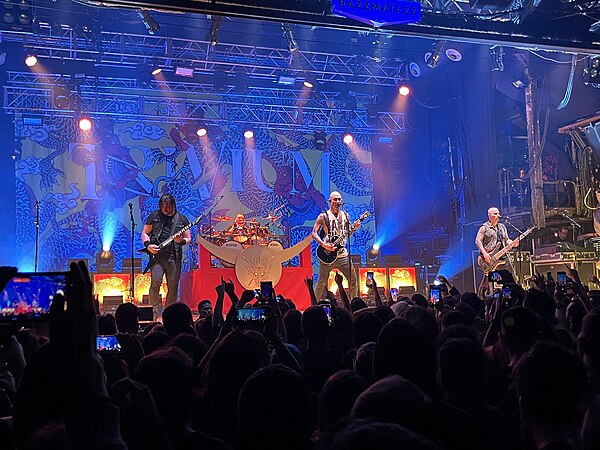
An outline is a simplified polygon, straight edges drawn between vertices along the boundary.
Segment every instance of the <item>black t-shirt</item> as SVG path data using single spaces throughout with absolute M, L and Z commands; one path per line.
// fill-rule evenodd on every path
M 165 216 L 159 209 L 150 214 L 146 220 L 145 224 L 153 226 L 150 235 L 150 242 L 153 244 L 159 244 L 169 238 L 172 234 L 174 216 Z M 177 254 L 176 249 L 176 244 L 173 240 L 170 245 L 167 246 L 155 256 L 163 260 L 176 259 Z M 187 226 L 190 222 L 184 215 L 176 213 L 178 220 L 173 234 L 176 234 L 180 230 Z

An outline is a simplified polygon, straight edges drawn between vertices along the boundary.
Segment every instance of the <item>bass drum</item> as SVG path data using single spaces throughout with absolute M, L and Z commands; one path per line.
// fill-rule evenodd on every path
M 222 247 L 233 250 L 237 250 L 239 254 L 244 248 L 242 244 L 234 240 L 230 241 L 225 242 L 220 246 Z M 227 268 L 231 268 L 235 267 L 235 265 L 225 261 L 221 260 L 221 264 L 225 267 Z
M 271 240 L 267 245 L 268 248 L 270 248 L 275 251 L 281 251 L 284 249 L 283 245 L 280 241 L 276 240 Z

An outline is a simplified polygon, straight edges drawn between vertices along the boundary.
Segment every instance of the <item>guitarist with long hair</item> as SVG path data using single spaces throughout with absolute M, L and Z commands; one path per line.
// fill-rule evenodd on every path
M 512 241 L 508 236 L 508 232 L 506 226 L 500 222 L 501 216 L 499 210 L 495 207 L 488 208 L 488 221 L 482 224 L 478 231 L 475 241 L 476 246 L 479 250 L 481 258 L 487 263 L 491 263 L 494 256 L 499 251 L 506 247 L 515 247 L 519 245 L 519 239 Z M 502 258 L 503 264 L 502 268 L 509 271 L 514 274 L 514 270 L 507 252 Z M 487 274 L 484 270 L 484 277 L 479 289 L 479 294 L 482 295 L 487 290 Z
M 339 236 L 345 232 L 349 234 L 355 230 L 360 226 L 360 222 L 351 223 L 348 214 L 340 209 L 343 204 L 342 196 L 339 192 L 335 191 L 330 194 L 329 200 L 330 208 L 318 216 L 315 222 L 312 233 L 313 239 L 328 252 L 337 252 L 335 260 L 329 264 L 320 261 L 319 266 L 318 280 L 315 286 L 315 294 L 317 299 L 320 299 L 326 287 L 330 272 L 334 269 L 340 270 L 349 282 L 351 298 L 358 295 L 357 288 L 357 281 L 354 268 L 351 263 L 350 256 L 346 248 L 346 237 L 336 246 L 334 243 L 335 237 Z
M 166 306 L 177 301 L 178 286 L 181 272 L 182 254 L 182 247 L 192 241 L 189 228 L 181 233 L 177 233 L 190 224 L 189 219 L 177 211 L 175 198 L 170 194 L 165 194 L 160 197 L 159 208 L 151 213 L 146 220 L 141 235 L 142 242 L 151 256 L 150 267 L 151 277 L 151 284 L 149 292 L 149 300 L 151 305 L 156 308 L 162 307 L 159 295 L 160 287 L 162 283 L 163 275 L 166 275 L 168 292 L 166 298 Z M 169 244 L 161 248 L 159 244 L 169 239 L 172 235 L 173 237 Z

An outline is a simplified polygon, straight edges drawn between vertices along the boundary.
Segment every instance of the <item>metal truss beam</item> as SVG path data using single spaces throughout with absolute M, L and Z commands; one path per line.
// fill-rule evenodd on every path
M 216 124 L 251 124 L 272 129 L 321 130 L 333 133 L 341 133 L 349 130 L 361 134 L 398 134 L 405 131 L 405 113 L 372 110 L 367 106 L 375 100 L 374 96 L 359 94 L 353 99 L 352 109 L 339 97 L 339 93 L 326 92 L 323 97 L 315 100 L 302 98 L 299 91 L 253 88 L 243 95 L 233 91 L 217 94 L 210 86 L 197 84 L 160 82 L 165 89 L 140 88 L 136 80 L 108 78 L 91 78 L 76 87 L 71 87 L 72 93 L 78 100 L 77 105 L 67 109 L 57 108 L 53 99 L 54 88 L 61 75 L 38 74 L 21 72 L 7 72 L 8 82 L 4 89 L 4 108 L 6 112 L 21 115 L 75 115 L 81 112 L 98 117 L 111 117 L 117 120 L 141 120 L 177 123 L 184 121 L 195 121 Z M 354 108 L 354 101 L 364 107 Z
M 39 23 L 39 32 L 27 38 L 27 47 L 37 52 L 38 58 L 66 61 L 72 60 L 85 61 L 99 65 L 118 66 L 122 68 L 136 68 L 143 64 L 156 64 L 171 69 L 177 66 L 193 67 L 196 74 L 212 75 L 217 73 L 243 75 L 257 79 L 273 79 L 283 72 L 303 78 L 310 76 L 312 80 L 331 83 L 374 84 L 386 86 L 398 85 L 400 61 L 396 58 L 386 57 L 375 59 L 352 55 L 305 51 L 298 52 L 298 59 L 291 65 L 289 51 L 285 49 L 222 43 L 212 46 L 209 41 L 109 32 L 93 33 L 89 30 L 77 31 L 64 25 L 58 30 L 45 23 Z M 6 39 L 18 40 L 22 38 L 8 33 Z

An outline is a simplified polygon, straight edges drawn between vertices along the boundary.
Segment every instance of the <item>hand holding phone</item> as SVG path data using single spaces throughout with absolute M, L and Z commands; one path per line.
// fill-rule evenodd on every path
M 99 352 L 104 353 L 117 353 L 121 352 L 121 346 L 117 339 L 116 335 L 99 335 L 96 339 L 96 348 Z
M 397 301 L 398 297 L 398 288 L 390 288 L 390 296 L 393 301 Z
M 432 306 L 437 306 L 440 304 L 442 297 L 442 291 L 441 286 L 434 285 L 430 285 L 429 290 L 430 294 L 429 297 L 429 301 Z
M 260 292 L 261 296 L 264 301 L 268 301 L 272 299 L 273 297 L 273 285 L 272 281 L 261 281 L 260 284 Z
M 366 274 L 366 286 L 368 287 L 372 287 L 374 280 L 374 272 L 370 271 L 369 270 Z

